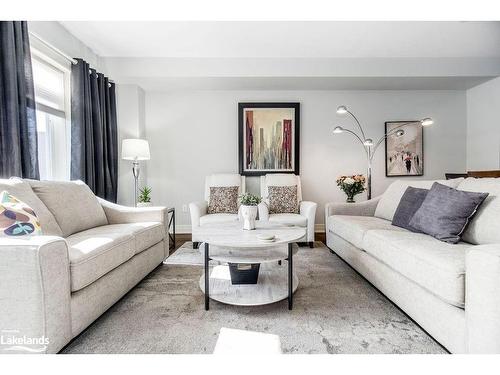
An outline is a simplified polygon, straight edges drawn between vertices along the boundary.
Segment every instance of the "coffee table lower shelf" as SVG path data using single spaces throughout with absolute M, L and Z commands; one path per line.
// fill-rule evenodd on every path
M 210 273 L 209 284 L 209 295 L 211 299 L 227 304 L 242 306 L 253 306 L 271 304 L 288 298 L 288 265 L 286 260 L 282 260 L 281 266 L 277 263 L 261 263 L 260 267 L 258 280 L 257 284 L 252 284 L 232 285 L 229 268 L 227 265 L 219 265 L 212 268 Z M 294 293 L 298 287 L 299 281 L 297 276 L 293 274 L 292 279 L 292 289 Z M 205 274 L 200 277 L 199 285 L 202 291 L 205 292 Z

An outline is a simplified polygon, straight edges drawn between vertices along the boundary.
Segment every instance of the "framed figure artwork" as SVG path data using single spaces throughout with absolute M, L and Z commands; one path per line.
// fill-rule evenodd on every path
M 422 176 L 424 164 L 423 143 L 423 128 L 420 121 L 391 121 L 385 123 L 385 134 L 392 133 L 387 136 L 385 141 L 386 149 L 385 157 L 386 173 L 386 177 L 418 176 Z

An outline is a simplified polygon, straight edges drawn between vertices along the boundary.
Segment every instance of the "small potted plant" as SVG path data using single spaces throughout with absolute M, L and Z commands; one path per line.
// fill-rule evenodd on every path
M 365 185 L 365 177 L 362 175 L 353 175 L 351 176 L 340 176 L 336 181 L 337 185 L 347 196 L 347 202 L 350 203 L 356 202 L 354 200 L 355 195 L 362 193 L 366 190 Z
M 243 226 L 243 230 L 251 230 L 255 229 L 255 223 L 257 215 L 258 209 L 257 205 L 261 202 L 262 198 L 250 193 L 246 193 L 240 197 L 241 207 L 241 213 L 244 221 Z
M 148 186 L 144 186 L 141 190 L 140 188 L 140 193 L 138 197 L 138 207 L 145 207 L 152 206 L 151 199 L 151 193 L 152 189 Z

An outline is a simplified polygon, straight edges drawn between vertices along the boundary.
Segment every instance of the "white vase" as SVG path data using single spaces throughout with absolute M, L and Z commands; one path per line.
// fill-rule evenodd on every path
M 241 209 L 241 213 L 243 218 L 243 229 L 246 230 L 253 230 L 256 228 L 255 224 L 258 210 L 257 206 L 252 206 L 242 205 Z
M 137 207 L 151 207 L 153 205 L 152 202 L 138 202 L 137 205 Z

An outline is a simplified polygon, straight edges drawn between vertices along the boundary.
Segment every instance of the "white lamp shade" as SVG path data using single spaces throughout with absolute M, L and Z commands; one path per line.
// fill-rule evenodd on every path
M 147 140 L 141 139 L 124 139 L 122 142 L 122 159 L 127 160 L 150 160 L 150 155 L 149 144 Z

